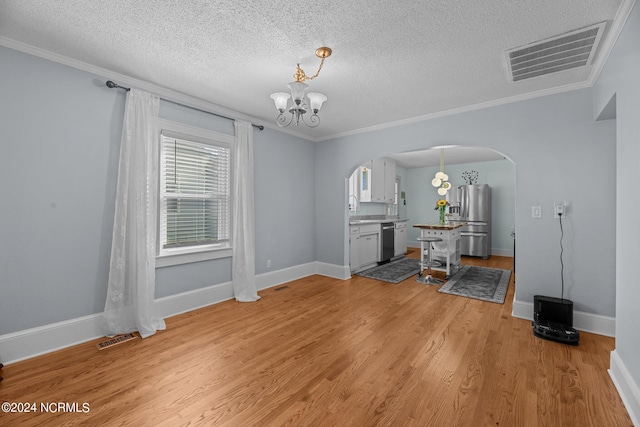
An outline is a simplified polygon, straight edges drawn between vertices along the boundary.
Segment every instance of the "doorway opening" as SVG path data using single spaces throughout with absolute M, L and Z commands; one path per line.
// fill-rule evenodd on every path
M 436 172 L 440 170 L 440 146 L 429 149 L 404 153 L 387 154 L 383 157 L 391 162 L 396 170 L 392 185 L 393 191 L 390 202 L 386 203 L 371 201 L 369 194 L 359 197 L 362 183 L 362 171 L 366 172 L 365 177 L 372 181 L 364 183 L 367 192 L 376 192 L 376 186 L 383 180 L 376 180 L 376 169 L 373 160 L 356 167 L 350 179 L 348 205 L 357 207 L 349 211 L 350 225 L 354 217 L 360 220 L 372 218 L 407 220 L 407 245 L 411 248 L 420 247 L 417 238 L 421 231 L 412 225 L 438 221 L 438 212 L 434 208 L 438 199 L 442 197 L 431 183 Z M 472 177 L 474 184 L 486 184 L 491 187 L 492 193 L 490 255 L 515 257 L 515 209 L 516 163 L 503 154 L 488 148 L 464 146 L 446 146 L 444 150 L 444 168 L 449 177 L 450 185 L 457 186 L 468 184 L 468 179 Z

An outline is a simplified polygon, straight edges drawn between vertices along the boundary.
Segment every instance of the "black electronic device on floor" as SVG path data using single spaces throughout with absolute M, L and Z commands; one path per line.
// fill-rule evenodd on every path
M 534 335 L 540 338 L 571 345 L 578 345 L 580 337 L 579 331 L 573 328 L 573 302 L 569 300 L 565 299 L 536 295 L 534 298 L 534 320 L 532 324 Z
M 565 212 L 564 206 L 565 202 L 555 205 L 555 212 L 559 221 L 561 235 L 560 239 L 561 291 L 561 298 L 557 298 L 539 295 L 534 295 L 534 319 L 532 323 L 533 332 L 534 336 L 544 339 L 575 346 L 579 345 L 580 334 L 577 330 L 573 328 L 573 302 L 564 298 L 564 278 L 563 249 L 563 228 L 562 219 Z
M 571 327 L 573 326 L 573 304 L 572 300 L 551 297 L 538 295 L 534 295 L 534 321 L 550 321 L 567 325 Z

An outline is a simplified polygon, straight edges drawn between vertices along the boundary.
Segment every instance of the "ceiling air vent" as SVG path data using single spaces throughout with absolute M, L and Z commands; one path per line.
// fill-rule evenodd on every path
M 506 51 L 509 75 L 510 80 L 514 82 L 566 70 L 589 65 L 592 61 L 607 22 L 603 22 L 595 25 L 577 30 L 524 46 Z

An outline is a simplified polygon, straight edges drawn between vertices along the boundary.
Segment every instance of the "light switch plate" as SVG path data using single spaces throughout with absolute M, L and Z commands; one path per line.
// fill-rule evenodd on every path
M 532 218 L 537 219 L 543 218 L 542 217 L 542 207 L 540 206 L 532 206 L 531 210 L 531 214 Z

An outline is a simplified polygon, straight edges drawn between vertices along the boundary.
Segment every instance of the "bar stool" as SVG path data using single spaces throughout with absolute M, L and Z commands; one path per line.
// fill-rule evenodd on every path
M 431 268 L 433 264 L 432 257 L 431 247 L 433 242 L 439 242 L 443 240 L 442 238 L 431 236 L 423 236 L 416 238 L 420 243 L 421 247 L 420 270 L 418 277 L 416 281 L 423 284 L 435 285 L 439 285 L 444 283 L 443 281 L 435 278 L 431 275 Z M 429 244 L 428 245 L 427 250 L 427 261 L 424 260 L 425 243 Z M 427 270 L 427 275 L 423 277 L 422 272 L 426 266 Z

